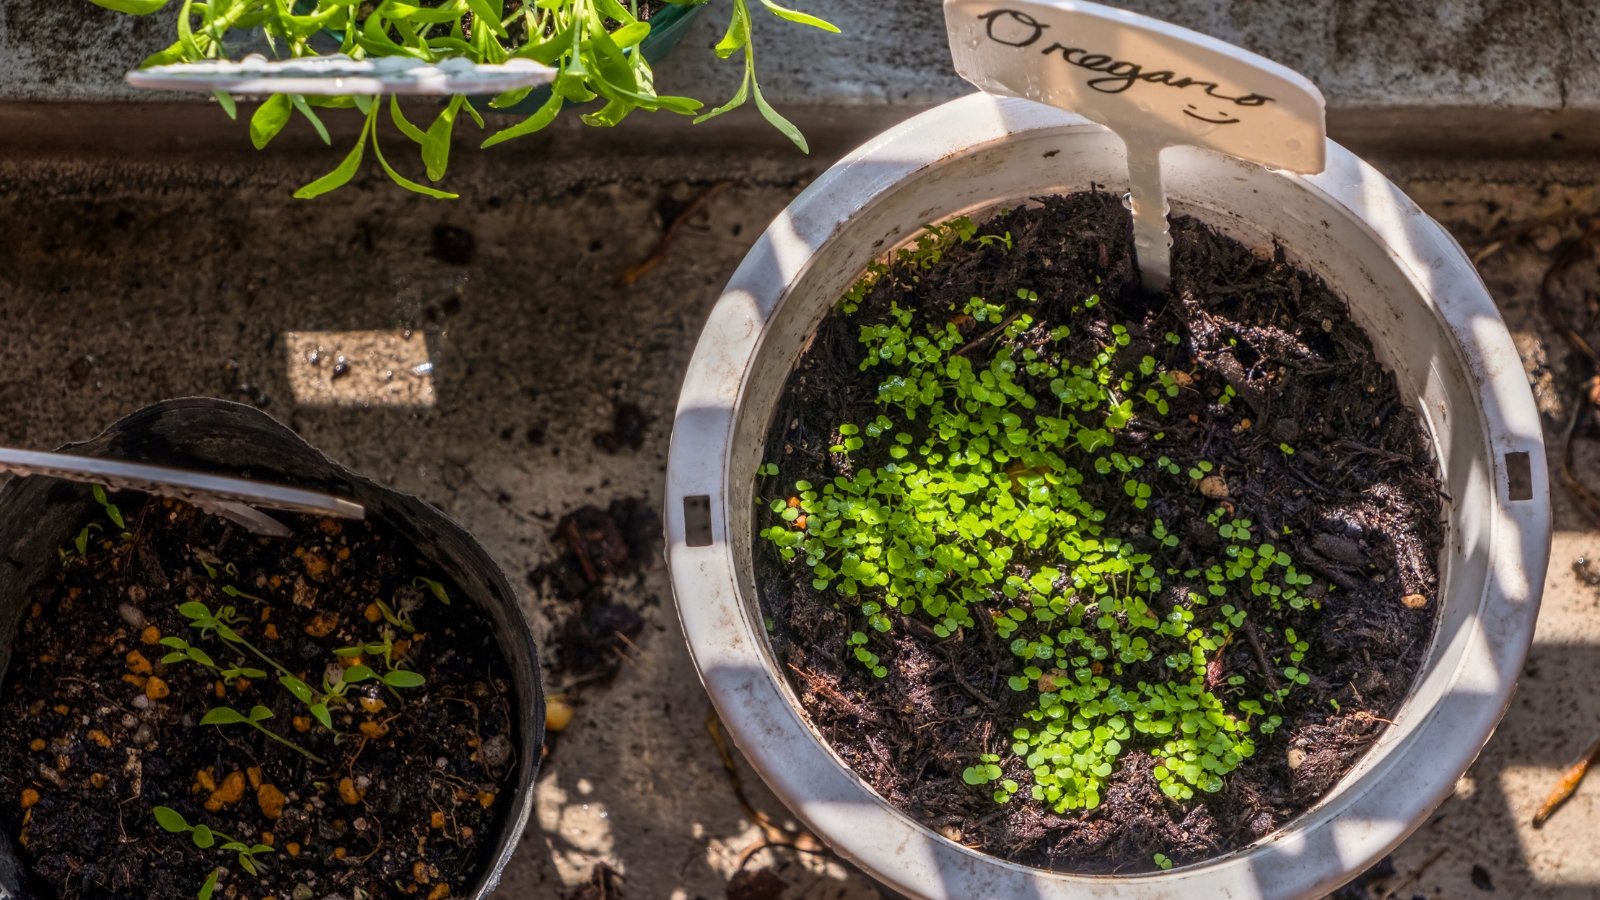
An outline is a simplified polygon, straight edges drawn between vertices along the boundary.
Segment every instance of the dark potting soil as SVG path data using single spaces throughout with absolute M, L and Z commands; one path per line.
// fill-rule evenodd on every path
M 1318 278 L 1275 258 L 1264 258 L 1189 218 L 1174 220 L 1173 287 L 1161 297 L 1143 294 L 1133 257 L 1130 219 L 1115 195 L 1084 193 L 1046 199 L 1002 214 L 980 226 L 978 234 L 1011 234 L 1016 247 L 960 243 L 924 272 L 897 263 L 869 290 L 857 314 L 830 313 L 791 376 L 774 418 L 764 459 L 778 463 L 779 474 L 759 480 L 757 496 L 783 499 L 800 478 L 820 485 L 853 468 L 882 466 L 889 459 L 870 447 L 848 458 L 832 453 L 842 423 L 869 423 L 884 409 L 875 402 L 881 370 L 862 371 L 861 326 L 887 320 L 891 301 L 915 311 L 911 334 L 954 323 L 980 371 L 1003 336 L 959 313 L 970 296 L 1010 298 L 1020 286 L 1037 292 L 1036 326 L 1018 341 L 1072 319 L 1072 335 L 1060 344 L 1065 359 L 1087 359 L 1111 344 L 1112 326 L 1121 323 L 1133 338 L 1116 359 L 1129 372 L 1148 354 L 1185 385 L 1158 421 L 1138 414 L 1116 440 L 1124 454 L 1167 455 L 1183 469 L 1208 459 L 1221 479 L 1208 487 L 1185 478 L 1159 490 L 1133 521 L 1164 520 L 1181 541 L 1167 561 L 1180 569 L 1222 545 L 1206 518 L 1220 504 L 1253 521 L 1311 575 L 1321 610 L 1272 609 L 1247 595 L 1225 598 L 1248 611 L 1251 625 L 1207 661 L 1207 684 L 1242 675 L 1246 696 L 1266 695 L 1288 663 L 1283 631 L 1290 626 L 1310 645 L 1303 664 L 1311 680 L 1288 693 L 1279 731 L 1255 738 L 1256 752 L 1225 778 L 1222 791 L 1177 803 L 1158 790 L 1151 740 L 1134 736 L 1107 780 L 1098 808 L 1058 814 L 1029 796 L 1029 768 L 1008 752 L 1012 730 L 1038 701 L 1037 691 L 1013 692 L 1006 680 L 1024 666 L 979 609 L 975 626 L 940 640 L 925 623 L 894 614 L 890 631 L 874 634 L 853 601 L 815 587 L 803 556 L 785 563 L 768 540 L 756 538 L 758 581 L 775 651 L 811 719 L 838 754 L 887 800 L 917 820 L 970 847 L 1020 863 L 1087 873 L 1149 871 L 1158 852 L 1181 864 L 1217 855 L 1261 839 L 1322 797 L 1373 742 L 1406 695 L 1432 633 L 1443 522 L 1433 446 L 1342 301 Z M 1001 753 L 1001 765 L 1023 788 L 1004 806 L 962 779 L 981 753 Z M 1119 479 L 1090 479 L 1078 489 L 1107 515 L 1109 534 L 1130 511 Z M 876 679 L 852 654 L 846 636 L 865 631 L 888 674 Z M 1048 561 L 1019 552 L 1012 571 L 1022 577 Z M 776 517 L 761 505 L 757 528 L 773 525 Z M 1104 302 L 1085 310 L 1084 298 L 1097 294 Z M 1218 403 L 1230 385 L 1237 397 Z
M 15 641 L 0 707 L 0 828 L 33 875 L 36 896 L 194 898 L 213 870 L 222 869 L 215 897 L 294 898 L 341 896 L 438 898 L 461 895 L 484 868 L 509 808 L 521 751 L 515 744 L 509 671 L 485 616 L 449 582 L 442 585 L 451 604 L 441 603 L 425 580 L 439 575 L 382 525 L 275 514 L 295 531 L 290 538 L 263 538 L 180 503 L 119 495 L 129 539 L 105 516 L 97 516 L 82 554 L 70 545 L 53 577 L 35 587 Z M 236 634 L 315 688 L 344 664 L 363 664 L 380 674 L 390 669 L 379 651 L 341 657 L 335 650 L 391 639 L 390 663 L 425 677 L 421 686 L 389 688 L 370 682 L 348 685 L 345 701 L 328 702 L 336 736 L 278 681 L 274 669 L 248 650 L 197 630 L 177 608 L 188 601 L 236 609 Z M 162 638 L 181 638 L 200 648 L 220 667 L 245 666 L 272 672 L 267 678 L 226 677 L 191 661 L 164 663 Z M 245 714 L 258 704 L 272 713 L 261 724 L 327 763 L 317 763 L 245 724 L 200 725 L 207 711 L 226 706 Z M 152 809 L 174 808 L 189 822 L 229 836 L 202 850 L 188 834 L 163 831 Z M 254 857 L 260 875 L 249 875 L 235 853 L 218 849 L 230 839 L 273 848 Z M 391 624 L 374 601 L 382 597 L 399 625 Z

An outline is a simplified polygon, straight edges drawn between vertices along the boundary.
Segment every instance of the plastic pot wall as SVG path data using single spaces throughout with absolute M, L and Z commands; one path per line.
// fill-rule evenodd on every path
M 1540 425 L 1518 356 L 1483 283 L 1455 241 L 1376 171 L 1330 141 L 1323 175 L 1298 177 L 1191 148 L 1171 148 L 1162 157 L 1172 204 L 1264 253 L 1278 240 L 1294 263 L 1322 275 L 1347 301 L 1433 438 L 1449 498 L 1437 629 L 1409 698 L 1371 750 L 1321 802 L 1263 841 L 1210 861 L 1143 876 L 1074 876 L 1005 863 L 947 840 L 890 807 L 840 761 L 813 730 L 777 666 L 765 636 L 751 572 L 755 473 L 781 387 L 819 321 L 872 260 L 912 238 L 925 223 L 1024 201 L 1035 195 L 1126 184 L 1122 145 L 1112 134 L 1082 118 L 1024 101 L 975 95 L 940 106 L 880 136 L 834 166 L 794 201 L 757 242 L 722 295 L 698 344 L 680 397 L 669 462 L 666 507 L 669 560 L 677 605 L 699 674 L 731 735 L 774 792 L 835 850 L 898 891 L 929 898 L 1184 897 L 1309 897 L 1324 894 L 1388 853 L 1446 798 L 1501 720 L 1531 640 L 1549 552 L 1550 528 L 1547 475 Z
M 523 831 L 532 807 L 533 788 L 544 731 L 544 706 L 534 642 L 516 596 L 498 565 L 466 530 L 420 499 L 374 482 L 334 462 L 278 422 L 254 408 L 226 401 L 196 398 L 161 402 L 123 418 L 94 439 L 62 448 L 63 452 L 169 465 L 276 482 L 329 492 L 362 503 L 369 518 L 395 530 L 424 559 L 443 572 L 487 615 L 510 670 L 514 694 L 514 731 L 519 762 L 513 802 L 503 811 L 487 868 L 477 875 L 466 896 L 482 898 L 492 893 Z M 12 652 L 11 641 L 26 608 L 28 588 L 58 564 L 57 550 L 100 511 L 88 485 L 40 477 L 12 480 L 0 494 L 0 671 L 7 672 Z M 0 898 L 35 896 L 12 840 L 0 841 Z

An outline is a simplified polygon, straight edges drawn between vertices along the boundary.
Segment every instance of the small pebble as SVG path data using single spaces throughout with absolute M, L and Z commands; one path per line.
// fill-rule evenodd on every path
M 939 827 L 938 832 L 946 838 L 954 842 L 960 842 L 962 838 L 963 834 L 960 828 L 952 824 L 947 824 Z
M 140 724 L 134 733 L 132 738 L 135 743 L 140 744 L 147 744 L 154 740 L 154 736 L 153 729 L 147 724 Z
M 1229 487 L 1225 479 L 1216 474 L 1210 474 L 1199 480 L 1199 489 L 1202 495 L 1209 499 L 1226 499 L 1229 495 Z
M 145 589 L 140 585 L 136 584 L 128 587 L 127 592 L 129 599 L 134 603 L 143 603 L 147 596 Z M 135 625 L 135 627 L 142 627 L 142 625 Z M 134 625 L 131 621 L 129 624 Z
M 1402 604 L 1409 609 L 1420 609 L 1427 605 L 1428 600 L 1425 595 L 1418 593 L 1404 595 L 1401 599 Z
M 120 721 L 124 728 L 132 729 L 137 727 L 139 723 L 137 718 L 131 714 L 132 713 L 123 715 Z
M 1304 750 L 1296 747 L 1288 749 L 1287 756 L 1287 761 L 1288 765 L 1292 770 L 1300 768 L 1304 764 L 1307 755 Z
M 117 611 L 121 619 L 129 626 L 136 629 L 143 629 L 147 623 L 146 615 L 138 608 L 129 602 L 123 602 L 118 605 Z
M 505 735 L 495 735 L 484 742 L 478 751 L 479 759 L 484 765 L 490 768 L 498 768 L 506 764 L 510 759 L 512 751 L 511 743 Z
M 313 900 L 315 893 L 314 889 L 308 884 L 303 883 L 296 884 L 292 891 L 291 896 L 292 900 Z
M 139 694 L 134 697 L 131 704 L 136 708 L 141 709 L 148 709 L 151 703 L 148 697 L 143 694 Z

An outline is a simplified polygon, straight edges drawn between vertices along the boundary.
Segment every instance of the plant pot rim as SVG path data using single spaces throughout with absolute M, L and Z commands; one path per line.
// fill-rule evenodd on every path
M 374 498 L 381 498 L 389 514 L 411 518 L 406 528 L 397 528 L 401 540 L 422 556 L 431 554 L 406 533 L 410 530 L 455 544 L 437 552 L 469 568 L 477 585 L 457 584 L 465 600 L 481 608 L 505 662 L 512 719 L 509 731 L 522 746 L 517 774 L 503 792 L 514 794 L 493 839 L 482 846 L 482 866 L 466 886 L 478 900 L 492 895 L 519 843 L 532 812 L 544 730 L 544 699 L 533 635 L 527 617 L 505 573 L 481 542 L 456 520 L 419 497 L 377 481 L 333 459 L 294 430 L 260 409 L 233 401 L 204 397 L 187 397 L 151 403 L 119 418 L 91 438 L 66 444 L 58 452 L 79 455 L 116 455 L 125 459 L 237 475 L 244 469 L 278 469 L 267 476 L 286 484 L 306 485 L 356 499 L 367 507 L 367 521 L 379 520 L 386 511 L 374 509 Z M 210 455 L 221 451 L 205 444 L 239 438 L 247 432 L 262 459 L 255 462 L 221 462 Z M 23 493 L 67 484 L 45 476 L 26 476 L 0 485 L 0 510 L 8 509 Z M 0 854 L 0 878 L 16 877 L 14 841 L 6 837 L 4 854 Z M 196 434 L 194 445 L 185 445 L 161 432 L 179 426 Z M 146 439 L 135 452 L 119 452 L 114 445 L 119 439 L 143 435 Z M 8 650 L 0 653 L 0 680 L 11 662 Z M 88 509 L 96 506 L 83 485 L 82 502 Z M 519 673 L 519 657 L 531 670 Z M 12 633 L 4 632 L 0 640 L 10 644 Z M 193 426 L 208 421 L 216 423 L 208 429 Z M 0 883 L 0 899 L 11 896 Z
M 1471 536 L 1448 532 L 1446 542 L 1472 543 L 1473 565 L 1462 565 L 1451 589 L 1466 619 L 1428 649 L 1443 656 L 1423 704 L 1414 685 L 1393 726 L 1326 797 L 1272 834 L 1240 850 L 1163 873 L 1093 877 L 1031 868 L 972 851 L 918 824 L 881 798 L 818 737 L 774 663 L 754 600 L 747 596 L 748 536 L 730 531 L 730 522 L 749 521 L 733 504 L 750 499 L 736 479 L 752 476 L 761 451 L 735 439 L 762 347 L 780 325 L 784 342 L 803 341 L 804 315 L 780 316 L 822 251 L 891 196 L 955 161 L 1042 136 L 1109 138 L 1103 128 L 1081 117 L 1032 103 L 977 94 L 938 106 L 873 139 L 824 173 L 773 222 L 731 278 L 696 347 L 679 400 L 669 459 L 665 506 L 667 554 L 679 615 L 699 674 L 732 737 L 777 796 L 839 853 L 900 892 L 929 897 L 1054 897 L 1315 896 L 1333 889 L 1400 843 L 1451 792 L 1503 715 L 1532 637 L 1551 539 L 1548 480 L 1540 421 L 1515 348 L 1482 281 L 1455 241 L 1378 172 L 1330 140 L 1324 173 L 1308 177 L 1259 169 L 1188 147 L 1173 150 L 1193 164 L 1298 193 L 1328 218 L 1350 223 L 1386 251 L 1363 260 L 1406 282 L 1424 301 L 1422 311 L 1456 356 L 1435 369 L 1457 367 L 1480 426 L 1442 462 L 1475 479 L 1487 515 Z M 907 222 L 864 253 L 879 257 L 923 223 Z M 1427 409 L 1430 428 L 1449 413 L 1455 430 L 1457 413 Z M 927 209 L 930 222 L 971 210 Z M 1513 461 L 1519 481 L 1516 498 L 1510 493 Z M 1485 566 L 1481 586 L 1473 587 L 1478 562 Z M 807 296 L 805 309 L 831 302 Z

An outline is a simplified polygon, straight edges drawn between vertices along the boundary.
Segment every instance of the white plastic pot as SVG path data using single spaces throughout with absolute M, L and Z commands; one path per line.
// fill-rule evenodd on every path
M 785 680 L 767 643 L 751 571 L 755 473 L 781 387 L 819 321 L 872 260 L 915 235 L 925 223 L 1023 201 L 1032 196 L 1126 183 L 1121 143 L 1085 119 L 1031 103 L 976 95 L 940 106 L 878 137 L 825 173 L 775 220 L 732 277 L 699 342 L 682 391 L 672 440 L 666 504 L 668 556 L 680 616 L 700 675 L 729 732 L 772 790 L 837 852 L 900 892 L 929 898 L 1180 897 L 1304 897 L 1324 894 L 1389 852 L 1448 796 L 1501 719 L 1531 640 L 1549 552 L 1550 526 L 1547 473 L 1539 420 L 1518 357 L 1494 303 L 1461 248 L 1383 176 L 1331 141 L 1324 174 L 1302 178 L 1187 147 L 1168 150 L 1163 160 L 1174 211 L 1193 215 L 1265 253 L 1276 238 L 1296 264 L 1320 274 L 1344 297 L 1432 435 L 1449 497 L 1437 630 L 1410 696 L 1373 748 L 1321 802 L 1274 834 L 1236 853 L 1163 873 L 1133 876 L 1076 876 L 1010 864 L 954 844 L 890 807 L 818 738 Z

